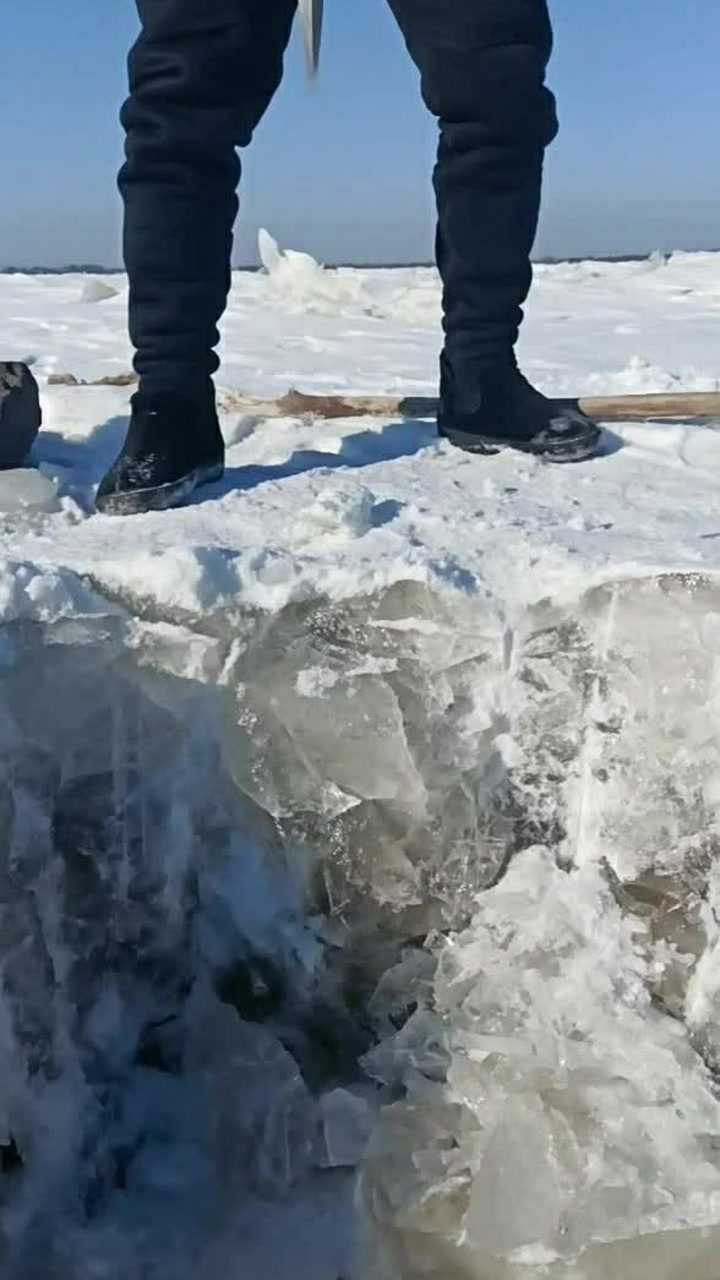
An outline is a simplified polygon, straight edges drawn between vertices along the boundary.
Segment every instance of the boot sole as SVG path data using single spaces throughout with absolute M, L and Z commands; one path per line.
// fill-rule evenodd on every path
M 178 480 L 168 484 L 125 492 L 109 494 L 96 499 L 96 509 L 103 514 L 115 516 L 125 516 L 166 510 L 181 506 L 186 502 L 199 487 L 218 481 L 223 477 L 225 469 L 223 462 L 198 467 Z
M 602 433 L 599 429 L 596 435 L 591 435 L 571 441 L 558 441 L 557 445 L 531 438 L 526 441 L 500 438 L 439 428 L 439 434 L 455 447 L 467 452 L 485 456 L 494 456 L 507 450 L 513 450 L 558 463 L 568 463 L 584 461 L 596 456 L 599 451 Z

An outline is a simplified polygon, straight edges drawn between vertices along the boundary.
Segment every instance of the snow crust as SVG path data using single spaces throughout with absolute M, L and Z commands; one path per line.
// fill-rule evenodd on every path
M 720 1228 L 718 745 L 720 634 L 720 439 L 713 423 L 620 425 L 607 432 L 602 458 L 568 469 L 510 456 L 475 460 L 438 441 L 431 422 L 252 420 L 221 405 L 229 475 L 189 509 L 122 521 L 92 515 L 93 491 L 126 429 L 128 388 L 43 386 L 45 420 L 34 471 L 0 475 L 0 1270 L 7 1280 L 228 1276 L 342 1280 L 715 1280 Z M 288 389 L 432 393 L 440 293 L 432 271 L 332 272 L 263 238 L 264 275 L 236 275 L 224 337 L 224 384 L 265 394 Z M 716 389 L 720 255 L 677 255 L 640 264 L 540 267 L 523 343 L 524 367 L 548 393 Z M 10 359 L 36 354 L 35 372 L 95 378 L 127 368 L 123 291 L 89 307 L 83 278 L 0 278 L 0 311 Z

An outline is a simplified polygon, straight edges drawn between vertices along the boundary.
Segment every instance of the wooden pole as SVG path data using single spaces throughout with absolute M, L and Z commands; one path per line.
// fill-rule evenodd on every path
M 230 391 L 222 391 L 220 397 L 221 406 L 229 411 L 242 412 L 268 418 L 304 416 L 329 419 L 368 416 L 422 418 L 433 417 L 437 410 L 437 399 L 429 397 L 410 397 L 314 395 L 292 390 L 278 399 L 265 400 Z M 720 392 L 706 393 L 678 393 L 598 397 L 586 397 L 579 400 L 559 400 L 559 404 L 576 406 L 599 422 L 694 419 L 720 419 Z
M 705 419 L 720 418 L 720 392 L 708 393 L 677 393 L 581 398 L 579 404 L 582 411 L 599 421 L 643 421 L 657 419 L 685 419 L 692 418 Z
M 219 396 L 220 408 L 267 418 L 304 416 L 330 419 L 369 416 L 413 418 L 429 418 L 437 414 L 438 400 L 432 397 L 398 397 L 378 395 L 346 396 L 341 394 L 315 395 L 291 389 L 281 398 L 265 399 L 230 390 L 221 390 Z M 559 399 L 557 404 L 577 407 L 599 422 L 705 419 L 720 419 L 720 391 L 706 393 L 686 392 Z M 47 385 L 94 386 L 130 386 L 136 383 L 137 376 L 130 372 L 109 376 L 90 382 L 79 380 L 71 374 L 50 375 Z

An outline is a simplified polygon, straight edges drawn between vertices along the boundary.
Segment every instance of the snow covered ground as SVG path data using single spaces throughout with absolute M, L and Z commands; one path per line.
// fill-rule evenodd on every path
M 397 1279 L 715 1280 L 720 1217 L 719 826 L 720 790 L 720 431 L 707 422 L 613 426 L 598 460 L 565 469 L 510 455 L 476 460 L 437 441 L 431 421 L 260 421 L 223 412 L 229 473 L 188 509 L 120 521 L 93 515 L 93 490 L 123 439 L 128 389 L 46 386 L 36 472 L 0 476 L 0 812 L 3 999 L 0 1003 L 0 1261 L 7 1280 L 211 1276 L 313 1280 Z M 294 385 L 309 391 L 433 393 L 439 339 L 439 285 L 431 270 L 325 271 L 264 243 L 269 275 L 236 274 L 224 335 L 220 387 L 270 395 Z M 548 394 L 719 389 L 720 254 L 677 254 L 669 261 L 540 267 L 521 346 L 524 369 Z M 123 278 L 41 277 L 0 277 L 1 358 L 35 360 L 35 373 L 97 378 L 129 368 Z M 358 1211 L 351 1209 L 353 1172 L 370 1121 L 374 1128 Z

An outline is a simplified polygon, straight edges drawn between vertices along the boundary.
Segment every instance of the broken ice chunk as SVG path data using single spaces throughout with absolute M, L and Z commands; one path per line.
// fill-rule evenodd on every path
M 51 480 L 32 468 L 19 468 L 0 472 L 0 513 L 10 514 L 34 512 L 50 512 L 58 510 L 57 490 Z
M 428 1008 L 432 1003 L 434 991 L 433 981 L 436 965 L 435 957 L 425 948 L 413 947 L 405 950 L 400 962 L 383 975 L 368 1005 L 368 1013 L 380 1034 L 391 1035 L 405 1025 L 419 1007 Z
M 508 1099 L 502 1118 L 493 1136 L 473 1184 L 466 1225 L 469 1235 L 484 1250 L 501 1255 L 528 1245 L 543 1245 L 551 1249 L 556 1243 L 563 1211 L 572 1193 L 570 1179 L 565 1189 L 555 1152 L 557 1139 L 541 1099 L 528 1094 Z
M 295 544 L 321 538 L 339 541 L 362 537 L 371 529 L 375 497 L 373 493 L 363 485 L 348 482 L 328 487 L 319 492 L 310 506 L 299 515 L 293 526 L 293 540 Z
M 316 1124 L 316 1109 L 293 1058 L 268 1028 L 242 1022 L 235 1010 L 218 1002 L 209 992 L 196 993 L 189 1007 L 195 1011 L 185 1055 L 185 1064 L 195 1082 L 203 1082 L 213 1119 L 213 1157 L 218 1168 L 227 1174 L 231 1167 L 244 1168 L 256 1189 L 269 1196 L 286 1194 L 312 1163 L 312 1137 Z
M 320 1138 L 317 1162 L 320 1168 L 352 1168 L 359 1164 L 366 1150 L 373 1126 L 373 1112 L 366 1101 L 345 1089 L 337 1088 L 320 1100 Z
M 88 304 L 92 304 L 104 301 L 114 297 L 118 296 L 118 290 L 104 282 L 95 278 L 90 278 L 84 283 L 80 297 L 80 301 Z
M 410 1080 L 423 1079 L 440 1082 L 445 1080 L 450 1059 L 442 1023 L 428 1010 L 418 1009 L 395 1036 L 382 1042 L 362 1059 L 362 1067 L 370 1077 L 387 1085 L 405 1084 Z

